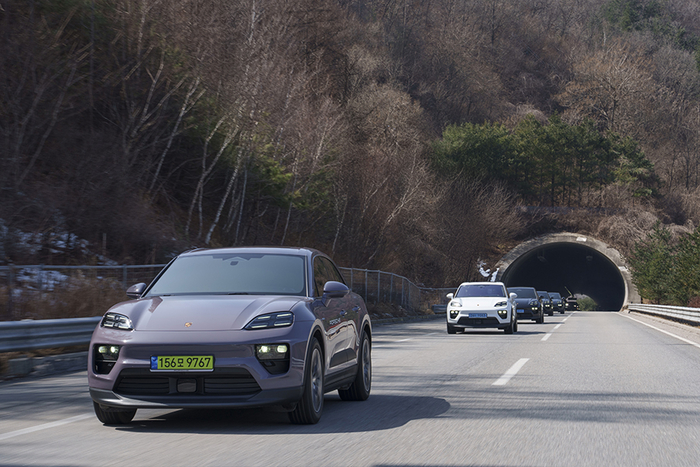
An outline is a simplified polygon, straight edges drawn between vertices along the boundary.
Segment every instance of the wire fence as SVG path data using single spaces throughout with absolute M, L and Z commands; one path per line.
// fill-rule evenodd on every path
M 131 285 L 142 282 L 149 284 L 166 264 L 146 265 L 90 266 L 16 265 L 0 266 L 0 320 L 9 321 L 22 319 L 65 318 L 100 315 L 112 304 L 125 299 L 124 291 Z M 457 288 L 430 288 L 418 286 L 405 277 L 384 271 L 349 268 L 339 268 L 348 286 L 356 293 L 363 297 L 370 311 L 382 316 L 430 314 L 444 312 L 445 295 Z M 85 307 L 89 308 L 81 312 L 78 308 Z

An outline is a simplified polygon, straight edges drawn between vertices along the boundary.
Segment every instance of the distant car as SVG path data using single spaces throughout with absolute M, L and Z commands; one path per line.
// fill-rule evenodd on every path
M 536 289 L 531 287 L 508 287 L 508 292 L 517 294 L 515 301 L 518 320 L 526 319 L 530 319 L 539 324 L 544 323 L 544 310 L 538 298 Z
M 139 408 L 192 408 L 281 406 L 288 410 L 291 423 L 308 424 L 319 422 L 324 406 L 324 394 L 336 389 L 343 400 L 366 400 L 371 391 L 371 322 L 363 299 L 348 288 L 331 258 L 316 250 L 301 248 L 257 247 L 249 248 L 198 249 L 181 254 L 168 264 L 150 285 L 140 283 L 129 288 L 127 294 L 132 300 L 120 303 L 110 308 L 94 331 L 88 353 L 88 385 L 97 418 L 105 424 L 121 424 L 130 422 Z
M 507 335 L 517 332 L 517 314 L 515 310 L 515 294 L 509 294 L 504 284 L 500 282 L 465 282 L 460 285 L 455 293 L 446 294 L 449 301 L 446 314 L 448 334 L 455 334 L 457 330 L 464 330 L 468 328 L 494 328 L 503 329 Z
M 577 299 L 573 296 L 571 296 L 566 298 L 565 303 L 565 307 L 567 311 L 575 311 L 579 310 L 579 306 L 577 302 Z
M 565 305 L 563 300 L 561 296 L 558 292 L 548 292 L 549 295 L 552 301 L 552 303 L 553 311 L 557 311 L 561 314 L 565 314 Z
M 547 291 L 537 291 L 538 297 L 542 303 L 544 311 L 548 316 L 553 316 L 553 308 L 551 299 Z

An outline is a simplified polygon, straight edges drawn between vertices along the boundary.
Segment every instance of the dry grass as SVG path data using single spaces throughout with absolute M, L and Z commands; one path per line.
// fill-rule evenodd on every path
M 30 287 L 17 286 L 13 288 L 11 311 L 9 307 L 9 290 L 7 286 L 0 288 L 0 317 L 6 320 L 75 318 L 100 316 L 114 304 L 127 299 L 123 287 L 116 280 L 88 277 L 79 272 L 65 280 L 51 291 L 38 291 Z

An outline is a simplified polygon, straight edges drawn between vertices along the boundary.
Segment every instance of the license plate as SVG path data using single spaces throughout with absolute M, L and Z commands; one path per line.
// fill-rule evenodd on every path
M 526 311 L 523 309 L 517 309 L 517 313 L 523 313 Z
M 469 318 L 487 318 L 488 315 L 485 313 L 469 313 Z
M 195 370 L 206 371 L 212 371 L 214 367 L 214 360 L 213 356 L 151 356 L 151 371 L 191 371 Z

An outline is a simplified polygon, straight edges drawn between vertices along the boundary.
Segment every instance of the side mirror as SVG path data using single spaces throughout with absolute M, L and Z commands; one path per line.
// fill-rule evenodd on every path
M 349 293 L 349 288 L 344 284 L 340 282 L 334 281 L 329 281 L 324 284 L 323 296 L 324 300 L 332 298 L 341 298 L 345 296 Z
M 517 294 L 515 293 L 510 293 L 509 296 L 511 300 L 513 300 L 517 298 Z
M 141 297 L 147 286 L 147 284 L 143 283 L 139 283 L 129 287 L 126 292 L 127 297 L 131 299 L 137 299 Z
M 454 298 L 454 294 L 452 293 L 448 293 L 446 296 L 446 297 L 448 300 L 452 300 Z

